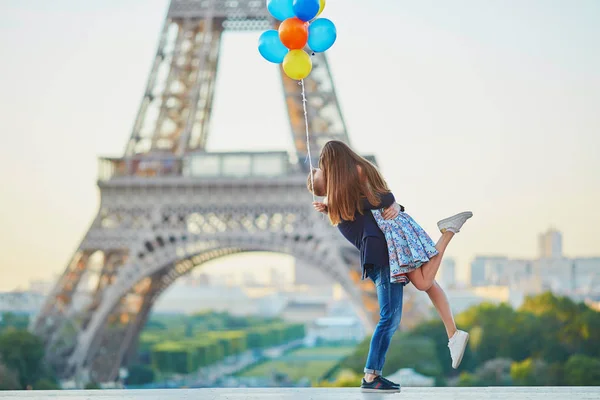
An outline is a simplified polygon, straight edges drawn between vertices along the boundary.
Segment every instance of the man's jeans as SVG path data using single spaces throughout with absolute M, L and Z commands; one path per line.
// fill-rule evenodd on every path
M 403 300 L 403 290 L 404 284 L 398 283 L 390 283 L 390 271 L 389 266 L 374 266 L 368 270 L 368 276 L 375 282 L 380 311 L 380 320 L 376 327 L 371 340 L 370 349 L 367 359 L 364 372 L 377 375 L 381 375 L 385 361 L 385 357 L 393 335 L 397 329 L 401 320 Z

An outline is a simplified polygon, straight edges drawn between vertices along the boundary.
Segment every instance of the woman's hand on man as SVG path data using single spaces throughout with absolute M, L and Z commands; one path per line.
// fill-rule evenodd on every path
M 391 206 L 383 210 L 382 215 L 382 216 L 385 220 L 389 220 L 394 219 L 398 216 L 401 210 L 400 206 L 398 203 L 394 202 Z

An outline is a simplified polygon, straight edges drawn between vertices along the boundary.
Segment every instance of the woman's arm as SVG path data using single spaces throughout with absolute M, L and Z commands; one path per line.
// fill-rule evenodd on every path
M 394 194 L 390 192 L 385 194 L 380 195 L 380 205 L 372 205 L 366 197 L 362 199 L 362 206 L 363 210 L 372 210 L 384 208 L 388 208 L 395 203 L 395 199 Z

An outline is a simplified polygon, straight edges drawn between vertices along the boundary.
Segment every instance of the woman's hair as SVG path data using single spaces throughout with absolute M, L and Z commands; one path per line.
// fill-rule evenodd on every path
M 319 162 L 319 167 L 323 172 L 328 200 L 328 214 L 332 225 L 338 225 L 342 220 L 353 221 L 357 211 L 362 214 L 361 198 L 365 196 L 372 205 L 380 205 L 380 195 L 390 193 L 387 184 L 375 166 L 367 160 L 356 153 L 347 145 L 340 141 L 334 140 L 326 143 L 322 150 Z

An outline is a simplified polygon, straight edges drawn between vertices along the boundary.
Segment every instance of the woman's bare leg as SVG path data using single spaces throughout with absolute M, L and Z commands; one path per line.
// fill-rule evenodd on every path
M 433 284 L 427 292 L 427 293 L 432 303 L 436 309 L 444 325 L 449 339 L 456 333 L 457 329 L 451 309 L 446 295 L 443 289 L 439 285 L 435 280 Z
M 433 286 L 438 271 L 446 249 L 454 234 L 453 232 L 447 231 L 442 234 L 435 247 L 439 253 L 427 262 L 415 270 L 408 273 L 408 277 L 416 288 L 422 291 L 426 291 Z

